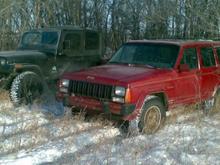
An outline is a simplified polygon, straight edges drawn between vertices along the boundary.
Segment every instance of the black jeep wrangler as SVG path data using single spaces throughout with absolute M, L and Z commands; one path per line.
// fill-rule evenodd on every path
M 11 100 L 15 105 L 31 103 L 36 98 L 44 92 L 44 88 L 45 80 L 56 80 L 64 72 L 79 70 L 90 66 L 97 65 L 101 62 L 101 56 L 103 49 L 101 35 L 99 32 L 93 30 L 85 29 L 69 26 L 65 26 L 63 27 L 45 28 L 33 30 L 24 33 L 21 38 L 20 43 L 16 51 L 12 51 L 0 52 L 0 87 L 9 90 Z

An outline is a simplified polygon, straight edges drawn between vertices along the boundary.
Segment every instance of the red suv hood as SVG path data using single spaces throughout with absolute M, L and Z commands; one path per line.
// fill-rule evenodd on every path
M 127 84 L 133 82 L 138 81 L 155 78 L 161 79 L 162 77 L 158 75 L 172 72 L 168 69 L 158 69 L 143 67 L 132 66 L 124 65 L 103 65 L 101 66 L 95 67 L 80 71 L 79 72 L 67 73 L 64 74 L 63 78 L 77 80 L 94 82 L 101 83 L 106 83 L 108 84 L 112 82 L 116 85 L 117 84 Z M 167 78 L 167 74 L 166 75 Z

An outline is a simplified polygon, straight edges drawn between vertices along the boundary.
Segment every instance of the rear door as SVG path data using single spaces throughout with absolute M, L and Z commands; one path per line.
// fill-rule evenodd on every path
M 100 36 L 98 32 L 90 31 L 86 31 L 85 34 L 85 57 L 90 64 L 88 65 L 94 65 L 100 62 L 101 56 L 102 51 L 101 50 L 102 45 L 101 44 L 101 40 Z
M 199 49 L 199 52 L 201 60 L 201 67 L 200 71 L 201 71 L 200 77 L 201 93 L 201 99 L 204 100 L 211 98 L 214 92 L 214 91 L 218 85 L 218 74 L 217 76 L 218 69 L 214 54 L 214 50 L 212 46 L 208 46 L 204 47 L 200 47 Z

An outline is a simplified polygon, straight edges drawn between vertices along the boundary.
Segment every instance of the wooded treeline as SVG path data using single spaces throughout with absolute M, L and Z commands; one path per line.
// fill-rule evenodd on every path
M 22 32 L 33 28 L 63 25 L 74 25 L 82 27 L 88 27 L 97 29 L 103 32 L 105 45 L 113 49 L 115 49 L 122 43 L 130 39 L 174 38 L 183 39 L 219 39 L 220 33 L 220 0 L 0 0 L 0 49 L 10 49 L 16 47 L 18 38 Z

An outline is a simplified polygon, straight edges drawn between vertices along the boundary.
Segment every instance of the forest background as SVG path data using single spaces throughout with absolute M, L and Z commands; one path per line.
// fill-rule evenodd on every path
M 35 28 L 56 26 L 69 25 L 80 26 L 78 27 L 96 29 L 102 32 L 105 46 L 113 50 L 117 49 L 121 44 L 131 39 L 207 39 L 218 40 L 220 37 L 220 0 L 0 0 L 0 50 L 6 50 L 15 49 L 19 41 L 19 38 L 23 32 Z

